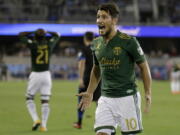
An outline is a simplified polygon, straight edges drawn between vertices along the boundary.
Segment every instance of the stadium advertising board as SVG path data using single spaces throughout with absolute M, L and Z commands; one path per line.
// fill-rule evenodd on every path
M 91 31 L 97 34 L 98 36 L 98 29 L 96 25 L 94 24 L 0 24 L 0 35 L 9 36 L 16 36 L 19 32 L 24 31 L 32 31 L 37 29 L 38 28 L 43 28 L 49 31 L 55 31 L 61 34 L 61 36 L 81 36 L 87 31 Z M 180 26 L 120 26 L 119 24 L 118 29 L 121 31 L 130 35 L 136 36 L 139 37 L 180 37 Z

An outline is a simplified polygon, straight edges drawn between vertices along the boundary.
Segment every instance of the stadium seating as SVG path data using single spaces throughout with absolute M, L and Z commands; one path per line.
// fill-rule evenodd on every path
M 1 22 L 8 23 L 66 23 L 95 23 L 97 5 L 104 2 L 112 2 L 112 0 L 53 0 L 48 1 L 40 0 L 27 0 L 23 1 L 17 0 L 0 0 L 0 18 Z M 120 8 L 121 12 L 121 18 L 120 20 L 122 24 L 137 24 L 142 23 L 147 24 L 159 24 L 178 23 L 180 20 L 180 2 L 177 0 L 120 0 L 113 0 Z M 87 15 L 86 17 L 82 17 L 82 13 Z

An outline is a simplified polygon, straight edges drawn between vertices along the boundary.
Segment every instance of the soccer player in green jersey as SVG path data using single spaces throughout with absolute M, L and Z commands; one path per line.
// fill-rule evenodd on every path
M 86 109 L 90 104 L 92 100 L 94 91 L 101 78 L 102 83 L 101 86 L 101 94 L 96 111 L 95 118 L 95 123 L 94 127 L 97 135 L 115 135 L 116 128 L 119 124 L 123 135 L 134 135 L 142 131 L 142 126 L 140 106 L 141 102 L 140 94 L 137 87 L 135 83 L 135 64 L 137 64 L 140 69 L 144 86 L 145 94 L 145 111 L 148 112 L 150 108 L 151 104 L 151 77 L 149 67 L 144 55 L 143 51 L 141 47 L 136 38 L 120 32 L 116 27 L 118 20 L 119 11 L 118 7 L 114 4 L 108 3 L 100 5 L 97 11 L 97 20 L 96 20 L 99 30 L 100 36 L 93 41 L 94 64 L 91 72 L 91 76 L 89 85 L 86 92 L 78 94 L 78 96 L 83 96 L 79 106 L 82 110 Z
M 49 70 L 50 58 L 52 51 L 59 39 L 59 35 L 55 32 L 47 32 L 43 29 L 38 29 L 34 32 L 22 32 L 18 35 L 20 35 L 20 39 L 23 43 L 27 45 L 30 50 L 31 54 L 31 69 L 32 71 L 29 77 L 28 85 L 26 95 L 26 104 L 29 112 L 32 118 L 34 123 L 32 129 L 33 131 L 38 129 L 39 125 L 40 127 L 40 131 L 47 131 L 47 127 L 46 127 L 49 114 L 50 110 L 49 105 L 49 101 L 51 93 L 52 82 L 51 81 L 51 75 Z M 41 109 L 41 122 L 36 110 L 36 106 L 34 102 L 34 97 L 37 92 L 40 92 L 41 96 L 41 104 L 42 102 Z M 46 33 L 50 35 L 50 37 L 46 37 Z

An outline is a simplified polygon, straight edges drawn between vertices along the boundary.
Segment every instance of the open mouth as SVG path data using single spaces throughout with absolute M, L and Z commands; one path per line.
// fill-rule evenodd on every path
M 105 28 L 105 26 L 103 25 L 99 25 L 98 28 L 99 26 L 99 30 L 104 30 Z

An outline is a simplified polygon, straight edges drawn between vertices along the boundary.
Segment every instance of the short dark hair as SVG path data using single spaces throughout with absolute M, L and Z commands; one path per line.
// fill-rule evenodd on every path
M 99 10 L 103 10 L 110 14 L 113 18 L 118 18 L 119 16 L 120 10 L 119 12 L 119 7 L 114 3 L 104 3 L 102 4 L 98 7 L 97 12 Z
M 89 41 L 92 41 L 94 38 L 94 33 L 89 31 L 84 34 L 84 38 Z
M 37 29 L 35 32 L 35 36 L 45 36 L 45 30 L 41 28 Z

